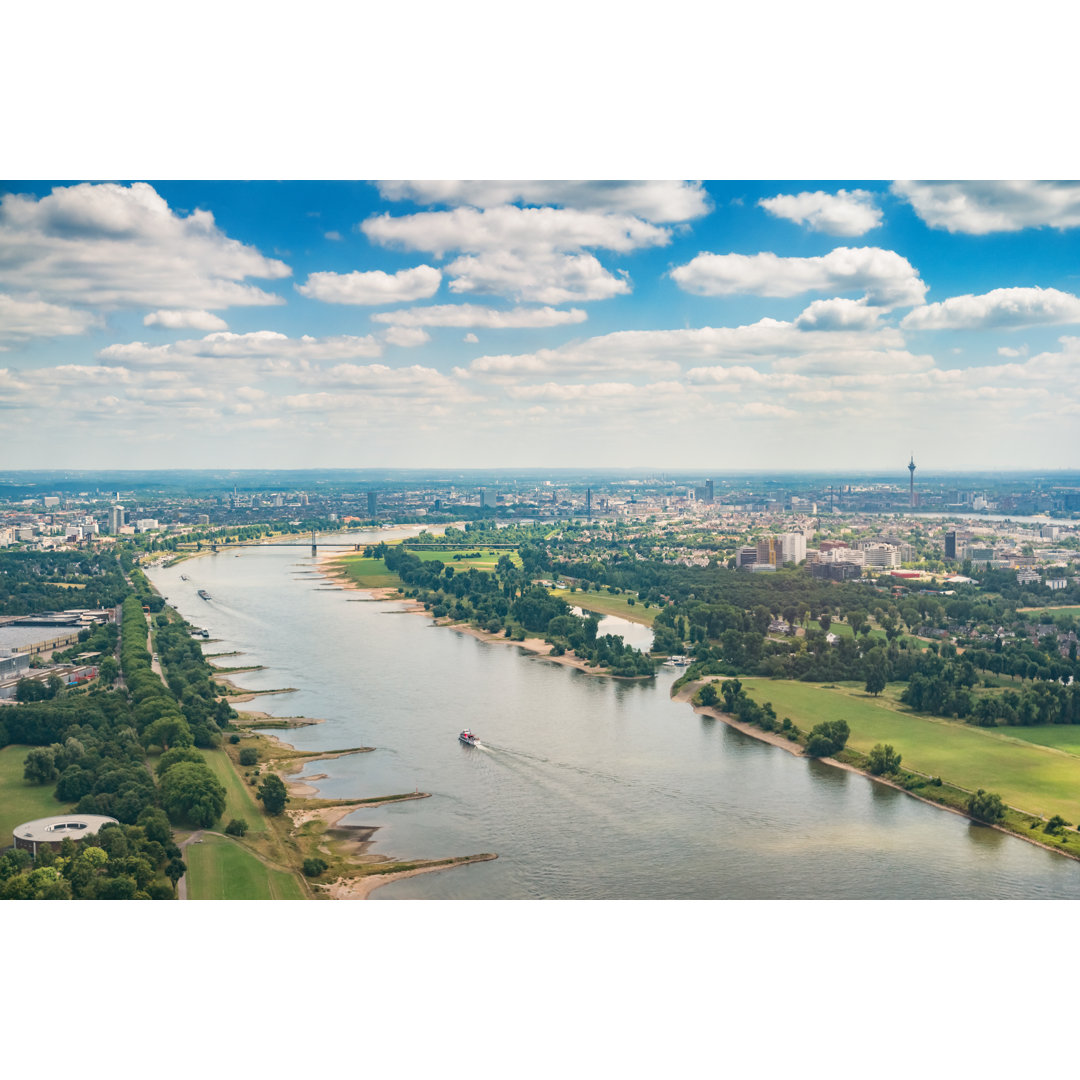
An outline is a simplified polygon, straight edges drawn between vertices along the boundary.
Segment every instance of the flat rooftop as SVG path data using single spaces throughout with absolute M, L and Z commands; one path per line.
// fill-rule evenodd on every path
M 87 814 L 70 814 L 36 819 L 20 825 L 13 830 L 14 837 L 35 842 L 49 842 L 62 841 L 67 835 L 77 840 L 84 836 L 95 834 L 104 824 L 117 823 L 117 819 L 108 816 Z

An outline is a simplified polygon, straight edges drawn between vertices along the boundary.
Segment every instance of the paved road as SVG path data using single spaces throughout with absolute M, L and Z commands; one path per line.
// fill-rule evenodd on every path
M 199 830 L 192 833 L 188 838 L 178 845 L 183 855 L 185 848 L 192 843 L 201 840 L 203 836 L 203 831 Z M 186 874 L 177 881 L 177 896 L 179 900 L 187 900 Z

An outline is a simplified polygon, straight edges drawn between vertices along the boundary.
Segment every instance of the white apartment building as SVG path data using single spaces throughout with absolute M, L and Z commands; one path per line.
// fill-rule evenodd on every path
M 893 545 L 876 543 L 870 543 L 863 546 L 862 550 L 865 560 L 865 565 L 869 567 L 888 568 L 898 568 L 901 564 L 901 554 L 899 549 Z

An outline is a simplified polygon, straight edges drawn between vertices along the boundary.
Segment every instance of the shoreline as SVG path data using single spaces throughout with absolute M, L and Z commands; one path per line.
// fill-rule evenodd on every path
M 351 880 L 339 878 L 326 888 L 327 895 L 334 900 L 366 900 L 377 889 L 394 881 L 419 875 L 453 869 L 457 867 L 479 862 L 492 861 L 498 857 L 494 854 L 482 854 L 460 858 L 450 862 L 414 867 L 407 870 L 396 871 L 383 874 L 373 873 Z
M 961 809 L 926 797 L 908 789 L 896 782 L 831 757 L 810 758 L 804 753 L 800 744 L 793 742 L 778 732 L 767 732 L 753 725 L 747 724 L 715 707 L 693 706 L 691 699 L 699 686 L 712 679 L 703 679 L 685 685 L 672 696 L 672 700 L 690 704 L 694 713 L 716 719 L 748 736 L 782 749 L 796 757 L 820 761 L 828 765 L 866 778 L 894 789 L 934 808 L 955 814 L 978 826 L 990 828 L 1063 857 L 1080 862 L 1080 857 L 1072 853 L 1001 825 L 980 821 Z
M 618 676 L 591 666 L 574 654 L 552 655 L 553 646 L 540 638 L 531 637 L 516 641 L 499 634 L 489 632 L 462 622 L 456 622 L 449 619 L 441 620 L 432 616 L 420 601 L 402 596 L 399 587 L 366 588 L 353 582 L 344 570 L 332 571 L 330 566 L 342 557 L 339 552 L 318 558 L 317 566 L 327 579 L 342 589 L 367 593 L 370 601 L 394 601 L 405 605 L 400 613 L 420 613 L 432 618 L 432 626 L 452 629 L 490 644 L 515 645 L 534 655 L 529 659 L 540 659 L 572 668 L 590 676 L 599 676 L 626 681 L 636 681 L 656 676 Z

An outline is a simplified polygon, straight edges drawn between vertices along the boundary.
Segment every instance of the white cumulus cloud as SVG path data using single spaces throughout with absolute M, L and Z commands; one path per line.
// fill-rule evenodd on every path
M 175 213 L 149 183 L 130 185 L 87 183 L 57 188 L 40 199 L 24 194 L 9 194 L 0 199 L 0 283 L 13 283 L 21 290 L 33 290 L 47 301 L 111 309 L 122 308 L 219 309 L 236 305 L 283 304 L 282 298 L 245 282 L 249 278 L 275 279 L 290 276 L 290 267 L 222 233 L 210 212 L 196 209 L 185 217 Z
M 1013 232 L 1032 227 L 1072 228 L 1080 225 L 1080 184 L 1076 181 L 1021 181 L 895 181 L 891 187 L 892 193 L 910 203 L 915 212 L 927 225 L 954 233 L 981 235 L 996 232 Z
M 485 208 L 511 203 L 523 203 L 531 205 L 553 205 L 583 210 L 632 214 L 651 222 L 678 222 L 700 217 L 710 210 L 709 198 L 700 181 L 449 181 L 384 181 L 377 184 L 382 197 L 390 201 L 408 200 L 420 204 L 464 205 Z
M 218 316 L 206 311 L 198 310 L 159 310 L 145 316 L 142 323 L 147 326 L 158 326 L 168 329 L 193 329 L 210 331 L 227 329 L 227 323 Z
M 81 334 L 100 321 L 93 314 L 44 301 L 34 296 L 15 296 L 0 292 L 0 341 L 16 342 L 35 337 Z
M 759 200 L 759 205 L 772 215 L 805 225 L 816 231 L 838 236 L 859 236 L 881 225 L 882 212 L 877 206 L 872 193 L 861 189 L 851 191 L 841 190 L 833 194 L 822 191 L 804 192 L 794 195 L 780 195 Z
M 476 253 L 509 249 L 517 251 L 574 251 L 586 248 L 599 248 L 619 252 L 629 252 L 639 248 L 668 244 L 671 231 L 628 215 L 599 213 L 549 207 L 525 208 L 500 205 L 484 211 L 468 207 L 394 217 L 389 214 L 377 215 L 362 222 L 361 229 L 370 240 L 383 245 L 430 252 L 440 258 L 450 251 Z
M 479 327 L 489 329 L 518 328 L 541 328 L 581 323 L 587 319 L 586 312 L 580 309 L 557 309 L 549 306 L 539 307 L 516 307 L 512 309 L 499 309 L 466 303 L 411 308 L 379 313 L 372 316 L 372 321 L 400 326 L 463 327 Z
M 383 338 L 388 344 L 400 347 L 415 347 L 425 344 L 431 340 L 430 336 L 423 328 L 395 325 L 388 328 L 383 334 Z
M 128 367 L 162 367 L 170 364 L 185 365 L 216 360 L 306 362 L 314 363 L 360 357 L 376 357 L 382 354 L 382 344 L 372 335 L 362 337 L 342 336 L 319 338 L 305 335 L 299 338 L 291 338 L 284 334 L 272 331 L 257 331 L 244 334 L 224 332 L 210 334 L 200 339 L 183 340 L 170 344 L 154 346 L 141 342 L 112 345 L 101 350 L 97 355 L 102 364 L 116 364 Z
M 922 302 L 927 287 L 907 259 L 893 251 L 874 247 L 860 248 L 840 247 L 823 256 L 803 257 L 782 257 L 770 252 L 753 255 L 701 253 L 688 263 L 671 270 L 671 277 L 684 291 L 707 296 L 750 294 L 774 297 L 790 297 L 806 292 L 829 292 L 863 291 L 869 304 L 885 308 L 914 305 Z
M 840 298 L 813 301 L 795 320 L 795 326 L 805 330 L 830 330 L 869 329 L 875 326 L 879 314 L 878 310 L 867 305 L 865 301 Z
M 448 273 L 454 275 L 450 283 L 451 292 L 505 295 L 519 301 L 529 301 L 546 305 L 607 299 L 631 292 L 630 281 L 625 273 L 611 274 L 592 254 L 567 254 L 551 252 L 525 254 L 506 251 L 461 256 L 446 267 Z
M 970 329 L 1024 327 L 1042 324 L 1080 323 L 1080 297 L 1051 288 L 1017 287 L 997 289 L 982 295 L 965 294 L 914 309 L 904 317 L 900 325 L 907 329 Z
M 307 297 L 330 303 L 374 306 L 430 298 L 438 289 L 442 279 L 440 270 L 424 264 L 390 274 L 380 270 L 370 271 L 359 271 L 343 274 L 328 271 L 311 273 L 304 284 L 296 286 L 298 292 Z

